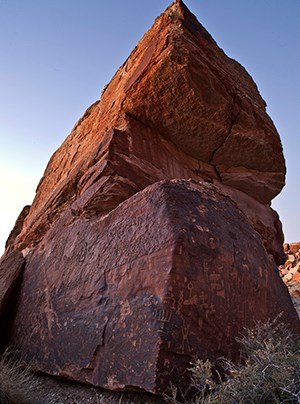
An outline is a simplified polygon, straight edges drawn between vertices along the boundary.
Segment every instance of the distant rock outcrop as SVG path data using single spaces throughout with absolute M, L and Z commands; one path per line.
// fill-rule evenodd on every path
M 176 1 L 158 18 L 102 93 L 102 97 L 87 110 L 63 144 L 51 158 L 39 184 L 34 202 L 8 244 L 7 253 L 19 248 L 27 258 L 11 341 L 25 359 L 33 360 L 40 371 L 118 390 L 141 390 L 162 394 L 172 382 L 187 383 L 189 362 L 196 356 L 213 359 L 221 355 L 237 355 L 235 338 L 243 328 L 284 313 L 284 320 L 295 332 L 299 332 L 299 322 L 286 287 L 281 280 L 275 262 L 284 263 L 283 238 L 279 217 L 270 207 L 271 200 L 284 186 L 285 164 L 280 140 L 255 84 L 244 68 L 225 54 L 181 1 Z
M 295 242 L 293 243 L 288 243 L 284 244 L 284 250 L 286 254 L 286 260 L 285 264 L 279 267 L 281 275 L 284 281 L 288 287 L 300 319 L 300 242 Z

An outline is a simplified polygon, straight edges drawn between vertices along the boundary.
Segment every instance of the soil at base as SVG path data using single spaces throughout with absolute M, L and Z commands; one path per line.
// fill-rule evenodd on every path
M 166 401 L 156 396 L 139 393 L 132 393 L 114 392 L 89 386 L 66 381 L 59 379 L 42 375 L 35 375 L 33 379 L 33 394 L 34 400 L 29 404 L 113 404 L 162 404 Z

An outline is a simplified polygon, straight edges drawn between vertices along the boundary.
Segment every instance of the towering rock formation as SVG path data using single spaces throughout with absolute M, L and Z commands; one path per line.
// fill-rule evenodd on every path
M 236 355 L 235 337 L 242 329 L 284 312 L 286 323 L 298 333 L 299 322 L 286 288 L 279 276 L 274 260 L 279 263 L 284 260 L 281 226 L 277 214 L 270 207 L 271 199 L 280 192 L 285 180 L 285 166 L 280 139 L 254 83 L 243 67 L 226 55 L 181 1 L 176 1 L 158 18 L 104 90 L 101 98 L 86 111 L 63 144 L 52 157 L 39 184 L 33 205 L 20 219 L 7 244 L 7 253 L 19 249 L 27 258 L 11 342 L 27 360 L 34 360 L 39 370 L 114 389 L 140 389 L 160 394 L 167 389 L 171 381 L 187 382 L 189 362 L 196 356 L 214 359 L 221 355 Z
M 285 177 L 285 165 L 280 139 L 272 122 L 265 110 L 265 104 L 258 92 L 256 85 L 242 66 L 223 53 L 209 34 L 198 22 L 181 1 L 176 1 L 155 21 L 153 26 L 144 36 L 127 60 L 116 73 L 109 85 L 104 89 L 101 100 L 94 103 L 77 123 L 68 138 L 52 157 L 41 181 L 30 213 L 21 232 L 14 245 L 20 249 L 34 246 L 41 241 L 43 236 L 65 206 L 76 200 L 75 212 L 94 211 L 97 215 L 108 212 L 124 200 L 152 183 L 165 178 L 189 178 L 211 180 L 229 193 L 249 218 L 255 228 L 263 237 L 267 250 L 274 255 L 279 263 L 285 260 L 282 248 L 283 240 L 280 223 L 276 214 L 269 206 L 271 201 L 283 188 Z

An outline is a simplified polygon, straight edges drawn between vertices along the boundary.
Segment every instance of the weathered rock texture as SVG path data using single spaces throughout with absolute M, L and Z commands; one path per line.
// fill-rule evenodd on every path
M 31 205 L 26 205 L 22 210 L 17 219 L 15 223 L 14 227 L 10 233 L 5 245 L 6 251 L 9 251 L 14 244 L 16 238 L 20 233 L 22 230 L 25 218 L 26 218 L 30 210 Z
M 107 215 L 90 221 L 74 215 L 71 207 L 66 208 L 39 245 L 28 255 L 19 308 L 15 322 L 13 342 L 16 349 L 21 351 L 27 360 L 35 359 L 36 365 L 42 371 L 113 389 L 140 389 L 160 394 L 168 388 L 170 382 L 187 382 L 189 362 L 196 356 L 215 359 L 223 355 L 235 355 L 235 336 L 245 328 L 253 326 L 255 320 L 265 321 L 283 312 L 285 320 L 296 331 L 298 320 L 286 287 L 281 280 L 275 263 L 267 254 L 261 240 L 231 199 L 223 195 L 212 185 L 177 180 L 171 181 L 166 180 L 152 185 L 129 199 Z
M 300 242 L 289 243 L 284 244 L 284 250 L 286 254 L 286 260 L 285 264 L 279 267 L 280 273 L 290 292 L 294 304 L 298 313 L 300 319 Z
M 100 214 L 107 212 L 138 191 L 159 180 L 166 178 L 183 178 L 208 179 L 233 191 L 232 195 L 263 238 L 268 252 L 273 254 L 278 263 L 283 263 L 285 258 L 282 249 L 283 237 L 278 216 L 269 206 L 272 198 L 280 192 L 285 180 L 285 166 L 280 139 L 272 122 L 265 110 L 265 105 L 254 82 L 241 65 L 226 56 L 208 33 L 198 22 L 181 1 L 176 1 L 155 21 L 153 26 L 144 36 L 125 63 L 119 69 L 108 86 L 104 89 L 101 100 L 94 103 L 77 123 L 69 136 L 51 159 L 37 190 L 36 197 L 31 210 L 25 221 L 23 230 L 16 239 L 15 246 L 21 249 L 33 246 L 40 242 L 52 223 L 70 201 L 80 200 L 77 211 L 81 209 Z
M 7 246 L 7 254 L 18 247 L 26 257 L 26 267 L 11 341 L 27 360 L 34 360 L 40 370 L 112 389 L 141 389 L 161 394 L 172 381 L 186 381 L 188 364 L 194 355 L 213 359 L 221 355 L 235 355 L 234 339 L 241 329 L 284 312 L 286 321 L 295 331 L 299 331 L 299 323 L 286 288 L 279 276 L 273 257 L 279 263 L 284 261 L 281 225 L 277 214 L 270 207 L 271 200 L 283 187 L 285 175 L 285 166 L 279 137 L 252 79 L 238 63 L 227 57 L 181 1 L 176 1 L 155 22 L 103 92 L 101 100 L 92 105 L 77 123 L 67 139 L 50 160 L 30 210 L 21 216 Z M 173 179 L 190 179 L 195 182 L 177 181 Z
M 16 250 L 0 258 L 0 317 L 12 297 L 14 289 L 17 283 L 22 271 L 25 262 L 23 256 L 21 252 Z

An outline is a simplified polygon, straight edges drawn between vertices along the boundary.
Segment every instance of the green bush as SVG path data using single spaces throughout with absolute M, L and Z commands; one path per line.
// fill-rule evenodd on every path
M 24 367 L 21 361 L 15 359 L 13 355 L 9 351 L 5 351 L 0 358 L 0 404 L 30 404 L 32 401 L 32 390 L 34 386 L 33 379 L 28 367 Z
M 260 323 L 252 330 L 247 330 L 244 336 L 237 339 L 241 347 L 241 360 L 239 364 L 235 364 L 228 360 L 223 360 L 223 367 L 226 379 L 222 382 L 220 376 L 216 378 L 213 372 L 213 365 L 208 361 L 197 360 L 190 369 L 192 384 L 197 392 L 194 398 L 177 400 L 177 389 L 173 387 L 172 396 L 165 399 L 174 404 L 181 402 L 199 404 L 251 404 L 286 403 L 300 403 L 300 339 L 296 337 L 282 324 L 276 320 L 265 324 Z

